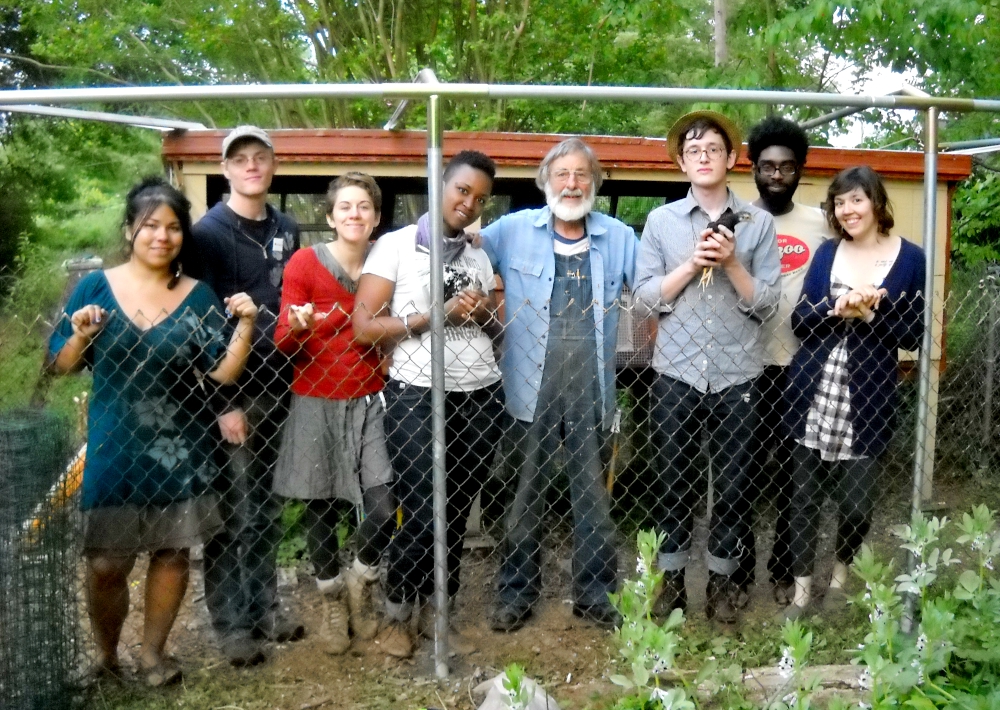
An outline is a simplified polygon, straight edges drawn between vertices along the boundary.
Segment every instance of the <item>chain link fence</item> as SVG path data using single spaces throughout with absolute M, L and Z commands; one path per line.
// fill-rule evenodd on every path
M 503 332 L 469 323 L 447 327 L 446 464 L 448 475 L 449 590 L 472 647 L 488 643 L 488 627 L 515 627 L 540 598 L 569 598 L 583 618 L 606 624 L 605 597 L 631 569 L 633 532 L 653 526 L 669 535 L 660 563 L 672 570 L 687 568 L 688 613 L 700 613 L 708 572 L 724 574 L 741 593 L 791 578 L 768 566 L 776 523 L 809 540 L 784 540 L 804 560 L 814 550 L 823 494 L 838 490 L 836 474 L 789 511 L 795 467 L 773 413 L 760 420 L 758 368 L 727 392 L 680 392 L 650 368 L 658 325 L 634 306 L 628 291 L 612 308 L 620 319 L 613 371 L 617 391 L 605 417 L 593 337 L 568 328 L 560 332 L 561 361 L 545 360 L 535 379 L 539 407 L 530 421 L 510 416 L 520 389 L 500 380 L 497 359 L 516 356 Z M 259 514 L 279 527 L 277 536 L 261 531 L 260 577 L 240 584 L 276 585 L 276 566 L 320 579 L 318 605 L 286 612 L 303 618 L 306 633 L 337 639 L 380 638 L 386 618 L 409 619 L 414 631 L 431 634 L 430 614 L 418 611 L 434 590 L 430 391 L 405 380 L 407 363 L 429 358 L 430 336 L 398 337 L 403 349 L 352 353 L 374 371 L 391 375 L 385 388 L 366 379 L 358 392 L 344 390 L 358 377 L 328 358 L 338 336 L 352 328 L 346 310 L 324 311 L 310 334 L 277 334 L 295 372 L 292 392 L 270 373 L 253 372 L 255 381 L 269 379 L 271 432 L 250 417 L 261 440 L 241 466 L 259 468 L 253 490 L 218 485 L 237 453 L 222 441 L 215 420 L 236 402 L 262 402 L 260 390 L 224 393 L 208 377 L 227 335 L 224 313 L 184 307 L 143 332 L 116 314 L 93 344 L 100 357 L 112 359 L 122 391 L 93 392 L 90 399 L 90 437 L 111 405 L 121 419 L 101 451 L 81 452 L 88 462 L 110 453 L 127 456 L 127 471 L 102 471 L 116 505 L 140 510 L 195 498 L 219 504 L 225 516 Z M 79 434 L 73 435 L 74 398 L 91 388 L 90 375 L 48 381 L 40 369 L 50 333 L 61 325 L 47 315 L 26 319 L 22 308 L 0 313 L 0 368 L 4 370 L 0 422 L 0 588 L 0 693 L 17 707 L 53 707 L 96 655 L 91 625 L 86 619 L 80 519 L 81 489 L 91 526 L 103 499 L 80 482 Z M 870 494 L 840 487 L 840 512 L 861 531 L 842 530 L 841 544 L 854 545 L 867 530 L 866 499 L 880 525 L 908 520 L 915 446 L 934 446 L 934 482 L 972 477 L 992 478 L 999 451 L 994 429 L 1000 342 L 1000 285 L 996 271 L 956 271 L 933 337 L 942 355 L 930 392 L 933 432 L 915 432 L 916 359 L 904 352 L 897 367 L 899 396 L 884 429 L 873 429 L 853 420 L 853 435 L 884 437 L 887 445 L 875 471 L 843 465 Z M 191 617 L 182 623 L 186 647 L 217 643 L 203 600 L 207 574 L 196 547 Z M 566 312 L 593 326 L 593 303 L 565 297 L 537 305 L 538 313 L 506 313 L 507 322 L 553 309 L 552 327 L 563 327 Z M 207 540 L 220 529 L 219 508 L 213 505 L 185 511 L 199 517 L 195 532 Z M 275 467 L 285 485 L 293 478 L 315 494 L 306 502 L 273 493 Z M 901 319 L 919 323 L 921 307 L 911 297 L 881 306 Z M 122 638 L 135 650 L 142 632 L 133 612 Z M 553 353 L 554 332 L 536 332 L 541 353 Z M 261 635 L 282 620 L 258 611 Z M 834 468 L 823 458 L 800 461 L 818 471 Z M 882 337 L 896 338 L 895 331 L 857 324 Z M 830 558 L 834 540 L 822 540 L 819 555 Z M 354 586 L 322 583 L 355 575 Z M 791 409 L 778 401 L 778 416 Z

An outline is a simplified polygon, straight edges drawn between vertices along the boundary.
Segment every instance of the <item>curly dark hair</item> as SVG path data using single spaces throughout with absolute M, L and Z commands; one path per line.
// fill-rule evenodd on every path
M 170 264 L 172 278 L 168 285 L 170 289 L 175 287 L 180 278 L 184 261 L 193 259 L 192 219 L 190 214 L 191 204 L 184 194 L 160 176 L 150 176 L 143 179 L 127 192 L 122 228 L 129 237 L 125 250 L 126 259 L 131 256 L 134 241 L 143 223 L 160 207 L 165 205 L 173 211 L 180 223 L 182 234 L 182 244 L 180 253 Z
M 781 146 L 789 148 L 794 153 L 796 162 L 801 166 L 805 164 L 809 145 L 807 134 L 797 123 L 778 116 L 769 116 L 754 126 L 750 131 L 747 138 L 748 156 L 751 163 L 756 164 L 761 153 L 767 148 L 773 146 Z
M 868 166 L 858 166 L 843 170 L 834 179 L 830 185 L 823 207 L 829 225 L 838 238 L 852 240 L 851 236 L 844 231 L 835 215 L 835 198 L 856 189 L 861 189 L 872 202 L 874 214 L 880 234 L 888 234 L 894 225 L 892 206 L 882 179 L 877 172 Z
M 470 150 L 463 150 L 458 153 L 449 161 L 444 170 L 443 178 L 446 183 L 455 171 L 462 166 L 466 165 L 482 172 L 488 176 L 492 183 L 496 174 L 496 165 L 494 161 L 482 152 Z

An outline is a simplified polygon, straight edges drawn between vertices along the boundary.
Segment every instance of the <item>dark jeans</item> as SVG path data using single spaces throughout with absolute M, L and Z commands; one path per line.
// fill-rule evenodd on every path
M 836 545 L 836 560 L 845 564 L 851 563 L 871 525 L 878 474 L 876 459 L 870 457 L 834 462 L 822 461 L 818 451 L 796 444 L 793 451 L 794 470 L 791 503 L 791 548 L 794 577 L 811 576 L 814 564 L 821 505 L 828 493 L 838 507 L 839 516 Z
M 541 590 L 541 537 L 547 490 L 552 478 L 553 463 L 561 439 L 565 445 L 565 472 L 569 481 L 573 518 L 573 595 L 577 605 L 588 606 L 608 604 L 608 593 L 617 590 L 617 552 L 615 542 L 615 527 L 611 519 L 609 496 L 605 487 L 601 456 L 603 434 L 594 422 L 592 398 L 589 421 L 574 421 L 548 407 L 530 424 L 517 420 L 511 426 L 511 438 L 514 443 L 509 462 L 519 473 L 517 492 L 507 515 L 504 554 L 499 576 L 498 595 L 501 604 L 522 609 L 530 608 L 539 597 Z
M 701 448 L 703 427 L 708 431 L 715 500 L 711 515 L 708 549 L 708 567 L 711 572 L 732 576 L 745 553 L 751 518 L 750 481 L 751 440 L 757 425 L 756 390 L 753 381 L 735 385 L 720 391 L 703 393 L 681 381 L 661 375 L 653 382 L 652 437 L 658 455 L 659 471 L 655 480 L 657 503 L 653 514 L 666 538 L 660 551 L 659 564 L 664 571 L 682 570 L 689 560 L 693 514 L 698 498 L 695 487 L 701 474 L 694 465 Z
M 238 403 L 247 415 L 248 439 L 243 445 L 224 444 L 225 467 L 214 483 L 225 527 L 204 545 L 204 567 L 206 598 L 215 630 L 222 637 L 253 632 L 265 622 L 265 616 L 277 607 L 276 551 L 282 536 L 280 520 L 281 504 L 272 492 L 273 469 L 278 457 L 281 427 L 287 414 L 287 396 L 276 398 L 266 394 L 251 399 L 246 397 Z
M 318 579 L 327 580 L 335 578 L 339 571 L 337 530 L 342 510 L 351 507 L 348 502 L 338 499 L 310 499 L 305 501 L 302 523 L 306 531 L 309 551 Z M 377 485 L 362 492 L 364 518 L 357 530 L 358 558 L 369 567 L 378 565 L 383 551 L 387 546 L 396 525 L 396 513 L 395 500 L 388 485 Z
M 756 382 L 758 393 L 758 425 L 754 433 L 751 460 L 750 488 L 747 496 L 754 507 L 762 493 L 773 493 L 776 512 L 775 534 L 771 554 L 767 564 L 770 581 L 787 583 L 792 581 L 789 518 L 789 509 L 792 486 L 792 449 L 795 442 L 784 435 L 782 422 L 784 394 L 787 377 L 787 368 L 779 366 L 767 366 Z M 757 559 L 754 532 L 751 524 L 747 541 L 747 550 L 733 579 L 744 589 L 753 583 Z M 768 458 L 773 455 L 774 477 L 767 478 Z
M 431 596 L 434 590 L 434 528 L 433 509 L 431 391 L 427 388 L 405 385 L 391 379 L 385 390 L 387 408 L 385 421 L 388 450 L 395 476 L 393 488 L 402 511 L 402 527 L 397 531 L 388 547 L 387 600 L 397 604 L 415 601 L 417 596 Z M 446 461 L 448 580 L 449 597 L 458 593 L 463 539 L 467 520 L 472 504 L 490 473 L 496 445 L 501 434 L 504 412 L 502 385 L 496 384 L 469 392 L 446 392 Z

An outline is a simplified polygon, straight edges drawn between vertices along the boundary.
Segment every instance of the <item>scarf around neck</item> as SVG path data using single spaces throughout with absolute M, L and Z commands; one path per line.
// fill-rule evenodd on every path
M 460 231 L 455 237 L 448 237 L 442 234 L 444 263 L 449 263 L 456 259 L 464 250 L 467 240 L 466 235 L 464 231 Z M 430 247 L 430 223 L 429 213 L 426 213 L 419 218 L 417 223 L 416 244 L 424 248 L 429 251 Z

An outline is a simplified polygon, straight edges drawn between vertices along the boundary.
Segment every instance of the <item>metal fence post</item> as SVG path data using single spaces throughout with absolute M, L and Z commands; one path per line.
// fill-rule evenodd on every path
M 993 438 L 993 396 L 995 377 L 996 355 L 996 336 L 998 315 L 997 290 L 1000 267 L 991 264 L 983 281 L 984 287 L 983 292 L 987 300 L 987 339 L 985 365 L 985 390 L 979 459 L 979 475 L 986 475 L 992 462 Z
M 914 451 L 913 480 L 911 512 L 913 516 L 921 514 L 923 498 L 922 494 L 929 418 L 933 338 L 935 321 L 934 314 L 934 296 L 936 252 L 936 211 L 938 158 L 937 153 L 937 130 L 938 108 L 932 107 L 927 109 L 925 116 L 924 152 L 925 156 L 924 185 L 924 219 L 923 242 L 926 258 L 926 274 L 924 288 L 924 331 L 919 356 L 920 379 L 919 383 Z M 909 633 L 913 627 L 915 599 L 913 595 L 907 595 L 904 613 L 901 625 L 903 633 Z M 916 564 L 916 557 L 911 552 L 908 557 L 908 566 L 911 574 Z
M 434 653 L 435 673 L 440 678 L 448 677 L 448 583 L 446 521 L 445 416 L 443 261 L 442 241 L 443 237 L 442 195 L 443 181 L 442 151 L 443 133 L 440 112 L 441 97 L 437 95 L 430 95 L 427 106 L 427 137 L 428 141 L 427 170 L 430 235 L 431 346 L 432 380 L 433 484 L 434 550 L 435 603 L 436 607 Z

